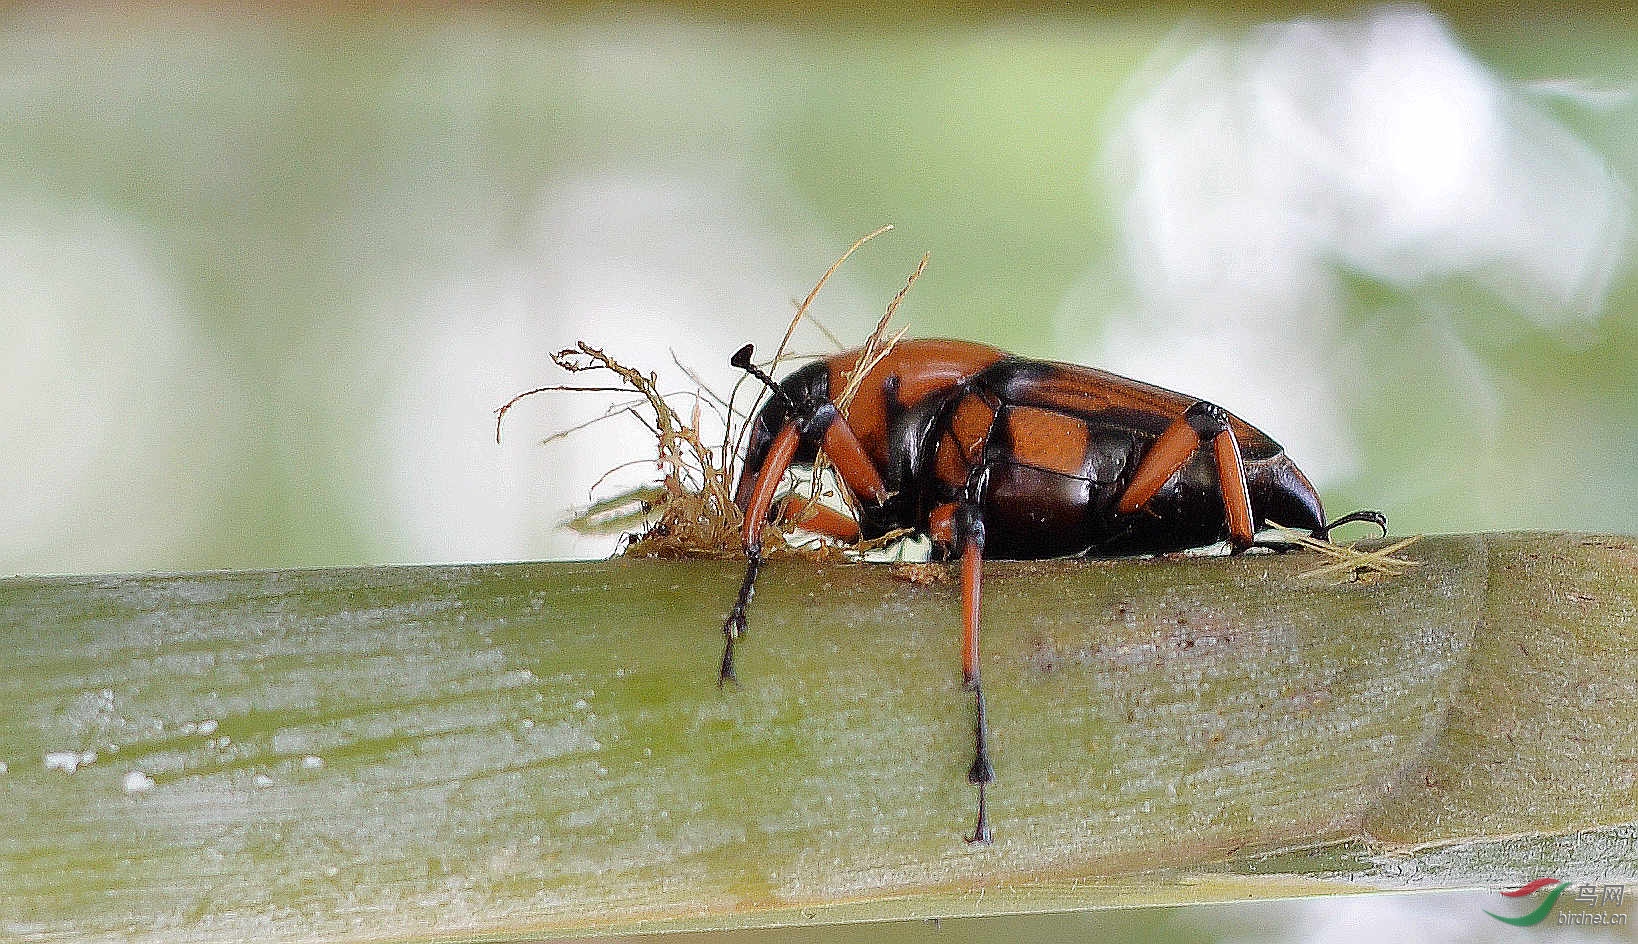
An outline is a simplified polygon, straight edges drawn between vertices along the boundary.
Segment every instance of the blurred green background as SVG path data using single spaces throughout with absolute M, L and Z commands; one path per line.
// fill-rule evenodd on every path
M 672 354 L 724 389 L 728 354 L 747 340 L 771 350 L 793 306 L 840 250 L 884 222 L 898 227 L 857 254 L 822 294 L 815 314 L 843 339 L 860 339 L 924 251 L 932 261 L 899 312 L 916 335 L 971 337 L 1028 354 L 1095 364 L 1219 401 L 1284 442 L 1336 510 L 1383 508 L 1399 532 L 1536 528 L 1638 531 L 1638 289 L 1631 223 L 1638 164 L 1638 41 L 1630 10 L 1483 13 L 1346 6 L 1316 17 L 1281 7 L 994 11 L 980 5 L 842 9 L 621 6 L 216 7 L 161 4 L 0 6 L 0 573 L 166 570 L 605 556 L 613 544 L 561 528 L 601 473 L 648 448 L 641 426 L 616 420 L 546 448 L 538 440 L 604 408 L 566 395 L 525 401 L 496 446 L 491 411 L 518 390 L 562 380 L 545 355 L 582 338 L 686 387 Z M 1323 904 L 945 924 L 936 940 L 1149 934 L 1157 940 L 1351 940 L 1387 919 L 1478 936 L 1473 902 L 1426 896 L 1347 906 Z M 917 940 L 926 927 L 870 930 Z M 598 494 L 645 477 L 633 467 Z M 831 349 L 809 330 L 799 349 Z

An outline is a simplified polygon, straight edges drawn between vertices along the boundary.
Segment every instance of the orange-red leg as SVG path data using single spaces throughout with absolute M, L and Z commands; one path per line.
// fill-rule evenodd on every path
M 755 482 L 743 521 L 743 540 L 747 556 L 761 556 L 761 532 L 765 526 L 773 500 L 784 474 L 788 470 L 800 441 L 800 432 L 793 423 L 781 430 L 771 447 Z
M 736 601 L 724 623 L 725 645 L 719 672 L 719 687 L 734 676 L 733 650 L 735 641 L 746 629 L 746 615 L 761 564 L 761 538 L 776 491 L 803 441 L 818 445 L 831 459 L 841 480 L 859 497 L 878 506 L 890 496 L 878 470 L 834 404 L 825 402 L 809 412 L 804 404 L 799 406 L 766 374 L 751 363 L 753 347 L 747 343 L 729 362 L 757 378 L 790 408 L 794 419 L 779 430 L 753 477 L 751 467 L 743 469 L 733 497 L 744 514 L 743 539 L 747 562 L 746 574 Z M 856 539 L 859 529 L 857 523 L 826 509 L 814 508 L 809 523 L 821 532 Z
M 974 742 L 974 758 L 968 772 L 968 781 L 978 788 L 977 819 L 974 832 L 965 838 L 972 843 L 989 843 L 992 838 L 987 818 L 986 787 L 995 778 L 987 747 L 987 715 L 981 686 L 979 649 L 980 593 L 985 535 L 983 522 L 972 506 L 958 509 L 955 519 L 957 536 L 962 545 L 962 605 L 964 629 L 962 650 L 964 686 L 973 692 L 975 713 Z
M 1126 488 L 1116 504 L 1116 512 L 1123 515 L 1134 513 L 1152 498 L 1183 466 L 1208 439 L 1212 445 L 1226 521 L 1232 542 L 1237 549 L 1249 547 L 1255 541 L 1254 521 L 1238 442 L 1222 410 L 1202 401 L 1196 404 L 1164 430 L 1145 453 Z
M 776 436 L 753 480 L 743 473 L 737 492 L 750 490 L 748 498 L 737 495 L 744 509 L 743 540 L 747 561 L 747 571 L 739 593 L 724 624 L 725 647 L 719 670 L 719 686 L 734 678 L 733 645 L 746 628 L 746 614 L 761 565 L 762 536 L 776 492 L 803 439 L 815 436 L 842 480 L 858 497 L 878 505 L 888 497 L 886 485 L 855 435 L 833 405 L 825 404 L 808 420 L 786 424 Z M 860 531 L 857 522 L 820 505 L 806 508 L 811 517 L 803 522 L 803 527 L 844 540 L 856 540 Z
M 954 548 L 956 540 L 956 517 L 957 505 L 952 503 L 938 505 L 929 513 L 928 528 L 929 536 L 934 543 L 947 552 Z
M 1251 508 L 1241 455 L 1236 437 L 1231 428 L 1225 427 L 1214 439 L 1214 451 L 1221 493 L 1232 543 L 1239 549 L 1247 548 L 1255 541 L 1255 534 Z
M 858 522 L 846 515 L 822 504 L 794 496 L 787 501 L 782 516 L 784 520 L 812 533 L 827 536 L 846 543 L 856 543 L 860 536 L 860 527 Z
M 829 420 L 822 439 L 822 448 L 842 480 L 859 498 L 872 504 L 880 504 L 888 498 L 888 489 L 876 467 L 845 420 L 838 414 Z
M 1165 429 L 1144 454 L 1131 480 L 1116 505 L 1116 513 L 1126 515 L 1135 512 L 1153 497 L 1173 474 L 1181 468 L 1201 445 L 1200 436 L 1186 419 L 1180 418 Z
M 746 612 L 753 594 L 755 582 L 761 565 L 761 537 L 775 493 L 796 452 L 801 436 L 796 424 L 789 424 L 780 431 L 773 443 L 755 480 L 745 514 L 742 533 L 747 562 L 747 571 L 735 603 L 724 623 L 724 650 L 719 670 L 719 687 L 735 677 L 733 659 L 734 643 L 746 628 Z
M 962 554 L 962 609 L 964 625 L 962 657 L 964 685 L 976 690 L 979 683 L 979 655 L 980 591 L 982 564 L 982 548 L 975 542 L 969 540 Z
M 946 503 L 935 507 L 928 515 L 928 533 L 936 544 L 947 550 L 957 547 L 961 548 L 963 633 L 962 656 L 964 687 L 974 693 L 975 721 L 975 754 L 968 773 L 968 781 L 978 787 L 978 805 L 977 824 L 972 835 L 965 837 L 969 842 L 986 843 L 991 842 L 991 831 L 987 821 L 986 786 L 995 778 L 987 748 L 987 715 L 981 686 L 979 638 L 982 565 L 985 536 L 983 523 L 974 506 Z

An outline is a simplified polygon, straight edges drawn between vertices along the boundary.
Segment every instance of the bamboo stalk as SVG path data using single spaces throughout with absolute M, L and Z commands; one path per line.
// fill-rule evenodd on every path
M 1636 877 L 1638 686 L 1629 663 L 1638 596 L 1638 543 L 1565 533 L 1428 537 L 1403 553 L 1422 565 L 1389 580 L 1329 584 L 1299 579 L 1313 555 L 992 565 L 985 572 L 984 671 L 998 779 L 990 794 L 996 844 L 970 847 L 970 696 L 961 691 L 955 586 L 909 585 L 884 566 L 784 563 L 766 568 L 740 655 L 741 690 L 717 691 L 720 619 L 740 576 L 730 563 L 633 561 L 0 580 L 0 823 L 0 936 L 23 940 L 466 939 L 956 915 L 1483 884 L 1578 870 L 1610 882 Z

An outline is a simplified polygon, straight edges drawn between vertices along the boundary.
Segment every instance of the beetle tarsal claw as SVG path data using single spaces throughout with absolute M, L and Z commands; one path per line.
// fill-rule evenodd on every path
M 978 783 L 978 816 L 974 832 L 970 835 L 963 835 L 964 840 L 969 844 L 990 845 L 993 841 L 993 835 L 987 817 L 985 783 Z
M 734 642 L 738 634 L 724 631 L 726 636 L 723 654 L 719 669 L 718 689 L 722 689 L 731 681 L 737 688 L 739 684 L 735 671 L 733 656 Z

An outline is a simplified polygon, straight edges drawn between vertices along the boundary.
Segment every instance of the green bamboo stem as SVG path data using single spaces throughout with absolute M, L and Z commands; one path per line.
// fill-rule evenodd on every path
M 960 689 L 956 586 L 910 586 L 882 566 L 776 563 L 765 570 L 740 655 L 741 690 L 717 691 L 720 620 L 740 577 L 733 564 L 619 562 L 0 580 L 0 823 L 0 937 L 25 940 L 468 939 L 1190 902 L 1401 887 L 1454 887 L 1576 871 L 1612 881 L 1638 876 L 1634 739 L 1638 732 L 1638 685 L 1629 663 L 1638 596 L 1638 544 L 1627 538 L 1514 533 L 1427 538 L 1406 552 L 1423 566 L 1381 583 L 1318 583 L 1298 577 L 1315 556 L 991 565 L 986 573 L 983 663 L 998 780 L 990 793 L 996 844 L 970 847 L 970 696 Z

